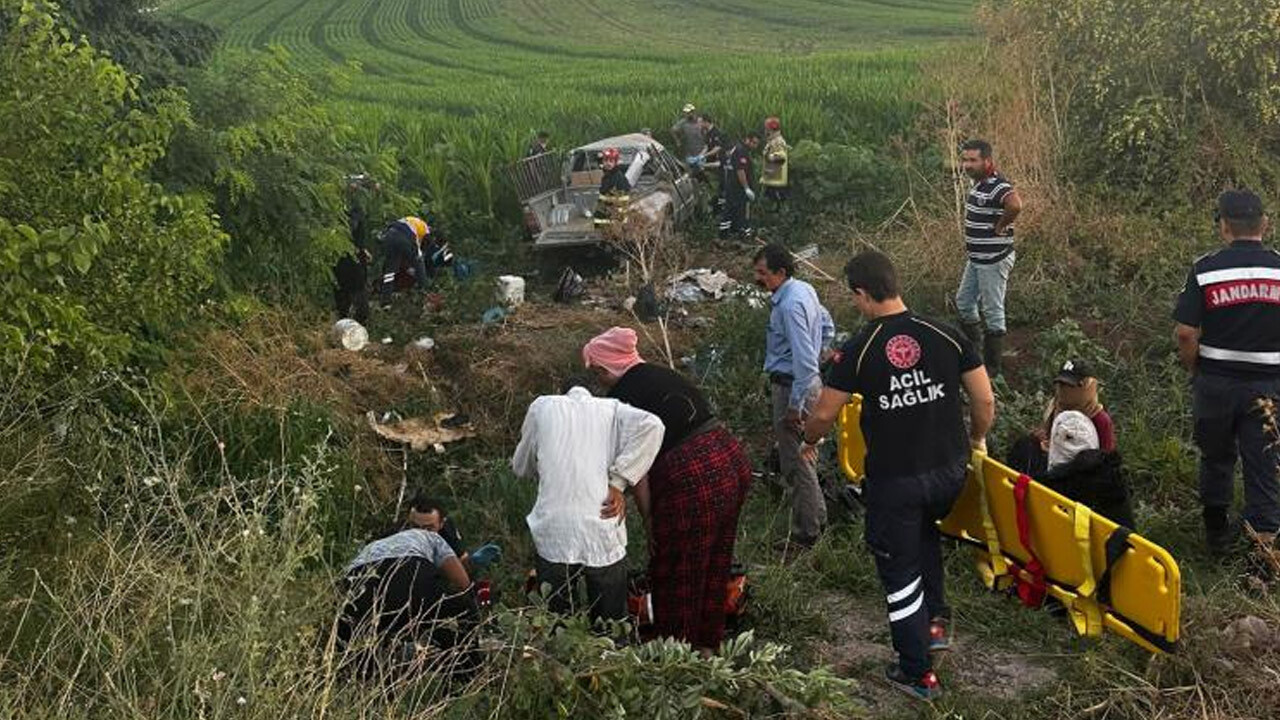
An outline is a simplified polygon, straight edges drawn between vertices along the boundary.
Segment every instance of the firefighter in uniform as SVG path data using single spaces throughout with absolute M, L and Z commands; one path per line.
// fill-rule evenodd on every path
M 985 437 L 994 420 L 995 402 L 987 372 L 970 341 L 956 329 L 910 312 L 901 299 L 896 271 L 889 257 L 875 251 L 864 251 L 849 261 L 844 270 L 856 307 L 869 323 L 843 348 L 804 430 L 804 452 L 811 458 L 853 393 L 863 396 L 860 426 L 866 442 L 864 496 L 866 507 L 866 542 L 872 553 L 886 596 L 892 641 L 900 660 L 888 669 L 887 678 L 895 686 L 919 698 L 931 700 L 942 694 L 929 653 L 949 648 L 940 536 L 935 522 L 947 515 L 962 489 L 972 449 L 985 452 Z M 963 387 L 969 398 L 969 428 L 964 421 L 960 391 Z
M 789 175 L 788 154 L 791 149 L 782 134 L 779 117 L 770 117 L 765 120 L 766 140 L 763 153 L 764 165 L 760 184 L 764 187 L 766 199 L 773 203 L 772 210 L 777 211 L 781 210 L 789 194 Z
M 1241 460 L 1244 492 L 1243 518 L 1266 544 L 1273 544 L 1280 522 L 1280 437 L 1275 437 L 1275 409 L 1280 401 L 1280 253 L 1263 245 L 1262 239 L 1270 224 L 1258 196 L 1248 191 L 1228 191 L 1219 196 L 1215 218 L 1226 246 L 1196 259 L 1174 311 L 1179 359 L 1193 374 L 1193 412 L 1195 441 L 1200 451 L 1199 483 L 1207 545 L 1216 556 L 1228 552 L 1236 536 L 1228 517 L 1233 500 L 1233 476 L 1238 455 Z
M 596 227 L 609 225 L 616 221 L 620 222 L 624 220 L 623 214 L 630 199 L 631 184 L 627 177 L 626 170 L 620 163 L 620 151 L 616 148 L 611 147 L 603 150 L 600 157 L 603 173 L 598 195 L 598 202 L 594 217 Z
M 752 230 L 748 216 L 748 203 L 756 200 L 756 194 L 752 187 L 753 164 L 751 154 L 760 144 L 759 132 L 749 131 L 741 142 L 735 144 L 726 157 L 722 166 L 722 185 L 724 197 L 724 204 L 719 223 L 719 238 L 724 240 L 734 236 L 742 237 L 751 235 Z

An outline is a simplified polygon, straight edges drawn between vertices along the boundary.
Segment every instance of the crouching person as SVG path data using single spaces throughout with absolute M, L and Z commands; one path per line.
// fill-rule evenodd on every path
M 449 544 L 437 532 L 411 527 L 370 543 L 363 548 L 345 570 L 343 583 L 345 596 L 336 631 L 338 651 L 347 652 L 361 674 L 368 675 L 408 655 L 418 646 L 428 646 L 440 653 L 438 667 L 459 670 L 473 668 L 475 658 L 469 647 L 476 622 L 476 605 L 468 574 Z
M 1047 470 L 1043 481 L 1045 485 L 1068 498 L 1083 503 L 1103 516 L 1127 528 L 1135 529 L 1129 488 L 1119 453 L 1105 451 L 1095 422 L 1082 411 L 1069 410 L 1057 413 L 1052 424 L 1047 457 Z
M 644 480 L 662 444 L 664 429 L 659 417 L 616 400 L 593 397 L 584 387 L 571 386 L 564 395 L 542 395 L 530 405 L 523 424 L 520 441 L 512 459 L 512 468 L 519 478 L 538 478 L 537 501 L 526 519 L 537 552 L 536 571 L 541 586 L 550 588 L 548 601 L 551 611 L 566 615 L 586 610 L 594 623 L 627 619 L 628 578 L 625 562 L 627 541 L 624 491 Z M 575 587 L 580 579 L 586 582 L 587 607 L 575 605 Z

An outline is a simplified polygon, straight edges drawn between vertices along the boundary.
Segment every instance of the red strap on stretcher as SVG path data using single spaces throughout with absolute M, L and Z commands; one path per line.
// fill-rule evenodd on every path
M 1043 604 L 1046 594 L 1045 571 L 1033 548 L 1030 535 L 1030 520 L 1027 510 L 1026 502 L 1031 478 L 1024 474 L 1017 478 L 1014 487 L 1016 521 L 1020 542 L 1030 555 L 1027 564 L 1018 566 L 1020 571 L 1014 574 L 1016 580 L 1015 589 L 1020 600 L 1026 607 L 1037 608 Z

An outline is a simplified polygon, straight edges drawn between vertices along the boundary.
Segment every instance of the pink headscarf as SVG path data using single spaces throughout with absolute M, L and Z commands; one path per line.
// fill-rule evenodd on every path
M 637 350 L 637 334 L 633 329 L 621 327 L 613 327 L 589 341 L 583 348 L 582 353 L 585 366 L 590 367 L 594 365 L 604 368 L 613 378 L 618 378 L 635 366 L 643 362 Z

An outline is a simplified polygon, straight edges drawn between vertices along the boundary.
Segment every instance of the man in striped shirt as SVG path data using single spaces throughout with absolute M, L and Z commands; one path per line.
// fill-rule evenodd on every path
M 996 171 L 991 144 L 983 140 L 973 139 L 962 144 L 961 167 L 974 183 L 966 196 L 964 222 L 967 262 L 955 297 L 963 331 L 982 351 L 984 363 L 992 377 L 1000 374 L 1003 339 L 1006 329 L 1004 304 L 1008 279 L 1015 261 L 1013 224 L 1022 209 L 1022 200 L 1010 182 Z
M 1227 246 L 1197 259 L 1178 299 L 1174 315 L 1179 356 L 1183 365 L 1193 372 L 1193 412 L 1195 441 L 1200 451 L 1200 490 L 1207 545 L 1215 556 L 1229 552 L 1235 533 L 1228 517 L 1234 497 L 1233 477 L 1238 455 L 1242 463 L 1244 486 L 1243 519 L 1270 544 L 1280 529 L 1280 437 L 1276 437 L 1276 412 L 1280 411 L 1280 254 L 1261 243 L 1269 225 L 1259 196 L 1247 191 L 1228 191 L 1219 196 L 1216 216 L 1219 232 Z

